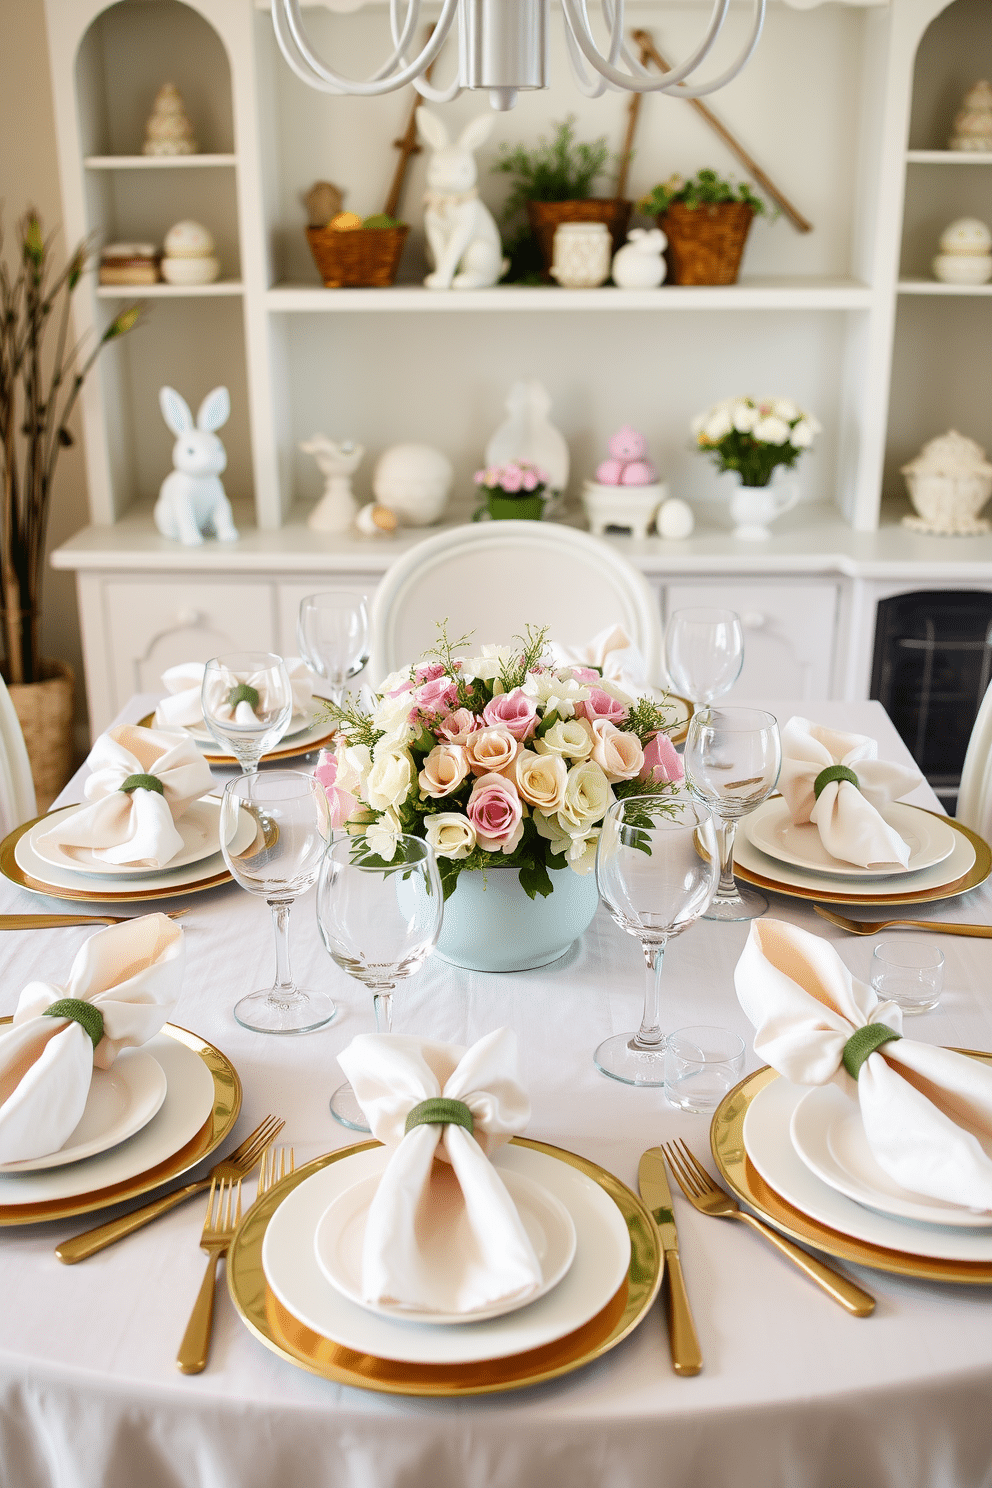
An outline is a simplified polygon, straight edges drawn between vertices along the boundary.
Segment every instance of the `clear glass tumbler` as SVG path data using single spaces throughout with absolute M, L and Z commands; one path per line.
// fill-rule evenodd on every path
M 744 1041 L 736 1034 L 720 1027 L 691 1026 L 679 1030 L 669 1036 L 666 1049 L 665 1094 L 669 1103 L 683 1110 L 695 1113 L 712 1113 L 726 1095 L 740 1079 L 743 1072 L 745 1049 Z
M 893 1001 L 908 1015 L 918 1015 L 938 1006 L 943 986 L 944 954 L 937 946 L 921 937 L 908 937 L 904 939 L 891 939 L 876 944 L 872 956 L 870 976 L 871 984 L 880 999 Z

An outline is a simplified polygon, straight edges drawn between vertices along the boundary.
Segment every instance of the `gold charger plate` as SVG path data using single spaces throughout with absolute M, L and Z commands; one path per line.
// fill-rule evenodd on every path
M 615 1347 L 641 1322 L 658 1294 L 665 1260 L 655 1222 L 639 1197 L 604 1168 L 575 1154 L 535 1140 L 514 1137 L 513 1141 L 573 1166 L 599 1184 L 622 1212 L 630 1234 L 631 1258 L 626 1280 L 605 1308 L 582 1327 L 544 1347 L 510 1357 L 459 1365 L 410 1364 L 358 1353 L 310 1330 L 281 1305 L 266 1283 L 262 1265 L 262 1247 L 267 1224 L 285 1196 L 301 1182 L 332 1163 L 379 1144 L 365 1141 L 320 1157 L 283 1180 L 252 1206 L 236 1235 L 227 1259 L 228 1290 L 248 1329 L 278 1356 L 327 1380 L 380 1392 L 416 1396 L 462 1396 L 525 1388 L 581 1368 Z
M 241 1108 L 242 1086 L 234 1066 L 214 1045 L 185 1029 L 167 1022 L 160 1032 L 177 1040 L 198 1055 L 207 1066 L 214 1083 L 214 1104 L 212 1112 L 200 1130 L 190 1141 L 164 1161 L 124 1181 L 87 1194 L 25 1205 L 0 1205 L 0 1226 L 17 1226 L 51 1220 L 62 1220 L 94 1211 L 141 1196 L 173 1179 L 180 1177 L 213 1152 L 233 1128 Z M 3 1017 L 0 1023 L 11 1023 L 11 1017 Z
M 40 816 L 22 824 L 0 841 L 0 873 L 18 887 L 56 899 L 97 903 L 122 903 L 154 901 L 197 893 L 233 881 L 230 871 L 226 868 L 187 883 L 168 887 L 155 886 L 127 891 L 83 888 L 76 889 L 50 884 L 26 872 L 16 860 L 15 852 L 18 841 L 46 817 Z M 137 882 L 150 882 L 146 874 Z
M 872 1244 L 827 1227 L 789 1204 L 760 1176 L 748 1158 L 743 1143 L 744 1115 L 759 1092 L 780 1076 L 767 1065 L 740 1082 L 719 1104 L 711 1122 L 710 1141 L 714 1160 L 729 1188 L 750 1208 L 777 1229 L 796 1240 L 832 1256 L 875 1269 L 920 1279 L 975 1284 L 992 1284 L 992 1263 L 957 1261 L 918 1256 Z M 991 1065 L 992 1054 L 969 1050 L 958 1050 Z
M 943 901 L 982 885 L 992 871 L 992 849 L 980 836 L 955 819 L 923 808 L 917 808 L 937 817 L 968 840 L 975 850 L 975 862 L 968 872 L 949 883 L 922 890 L 885 893 L 874 891 L 831 891 L 825 886 L 831 881 L 825 877 L 823 889 L 784 883 L 760 874 L 734 862 L 734 876 L 761 889 L 793 898 L 826 903 L 862 904 L 867 906 L 906 905 Z
M 687 737 L 689 725 L 694 712 L 694 705 L 691 701 L 669 691 L 666 696 L 669 701 L 678 705 L 685 710 L 685 717 L 669 728 L 664 730 L 673 744 L 683 744 Z
M 283 747 L 279 747 L 261 756 L 261 762 L 283 762 L 304 757 L 323 748 L 333 736 L 336 731 L 336 725 L 329 723 L 326 732 L 303 745 L 290 743 Z M 203 749 L 202 756 L 210 764 L 237 766 L 238 762 L 233 754 L 214 752 Z M 145 728 L 153 727 L 154 711 L 139 720 L 138 726 Z

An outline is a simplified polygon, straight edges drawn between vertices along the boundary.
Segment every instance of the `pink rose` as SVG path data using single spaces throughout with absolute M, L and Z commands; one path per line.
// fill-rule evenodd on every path
M 358 805 L 357 797 L 335 785 L 339 763 L 336 755 L 326 750 L 321 750 L 313 775 L 323 787 L 328 801 L 330 816 L 330 823 L 332 830 L 340 830 Z
M 482 716 L 483 722 L 490 727 L 501 726 L 507 729 L 518 742 L 530 737 L 537 726 L 538 716 L 534 703 L 519 687 L 511 692 L 494 696 L 485 706 Z
M 469 736 L 482 726 L 482 718 L 463 706 L 445 717 L 435 726 L 438 736 L 449 743 L 463 745 L 467 742 Z
M 571 668 L 571 674 L 573 679 L 596 686 L 601 682 L 601 673 L 593 668 L 576 666 Z
M 457 700 L 457 685 L 441 671 L 443 675 L 431 679 L 419 686 L 413 696 L 415 707 L 413 711 L 448 711 Z
M 521 488 L 523 477 L 520 468 L 515 465 L 507 465 L 501 473 L 500 484 L 503 490 L 509 493 L 517 493 Z
M 425 683 L 436 680 L 446 675 L 445 663 L 439 662 L 421 664 L 416 667 L 414 673 L 414 684 L 419 687 Z
M 672 783 L 682 780 L 684 776 L 684 769 L 682 760 L 668 736 L 660 731 L 644 746 L 644 762 L 638 778 L 656 783 Z
M 627 721 L 627 709 L 617 700 L 604 691 L 601 687 L 592 686 L 589 700 L 577 702 L 575 708 L 577 716 L 583 716 L 590 720 L 603 719 L 617 725 Z
M 478 845 L 487 851 L 500 851 L 506 854 L 512 853 L 519 843 L 523 834 L 523 810 L 520 798 L 512 782 L 498 774 L 485 774 L 476 780 L 466 808 L 466 814 L 476 833 Z

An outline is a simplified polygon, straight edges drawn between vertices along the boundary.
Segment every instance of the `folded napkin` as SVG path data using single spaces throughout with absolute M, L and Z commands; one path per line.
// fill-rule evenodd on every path
M 878 742 L 866 736 L 829 729 L 798 716 L 791 718 L 782 731 L 782 765 L 778 784 L 795 824 L 811 822 L 817 826 L 823 846 L 833 857 L 862 866 L 896 863 L 907 869 L 911 848 L 882 818 L 877 808 L 908 793 L 922 782 L 920 772 L 902 765 L 878 760 Z
M 553 641 L 548 647 L 557 666 L 570 666 L 582 668 L 598 668 L 605 679 L 614 683 L 635 698 L 650 693 L 651 688 L 644 656 L 620 624 L 600 632 L 585 645 L 569 646 Z
M 205 664 L 192 662 L 171 667 L 162 674 L 161 680 L 170 695 L 160 700 L 152 722 L 156 728 L 204 727 L 201 702 L 201 691 Z M 300 657 L 286 657 L 285 664 L 292 688 L 294 716 L 305 714 L 313 694 L 313 675 Z M 239 723 L 250 723 L 255 715 L 249 704 L 239 704 L 232 712 Z M 239 676 L 232 684 L 242 681 L 252 684 L 252 678 L 246 673 L 244 678 Z M 255 685 L 259 691 L 259 683 L 256 678 Z
M 94 1067 L 109 1069 L 122 1048 L 141 1045 L 160 1031 L 180 993 L 185 951 L 182 928 L 162 914 L 153 914 L 97 931 L 76 955 L 65 983 L 31 982 L 21 992 L 12 1024 L 0 1030 L 0 1163 L 43 1157 L 62 1148 L 83 1115 Z
M 185 845 L 174 823 L 196 799 L 212 788 L 210 768 L 186 732 L 154 730 L 123 724 L 98 737 L 87 760 L 91 772 L 83 792 L 92 805 L 61 819 L 39 839 L 67 848 L 90 848 L 97 860 L 124 866 L 164 867 Z
M 540 1264 L 514 1204 L 489 1157 L 527 1124 L 531 1105 L 517 1080 L 516 1034 L 503 1027 L 469 1047 L 390 1035 L 358 1035 L 338 1058 L 375 1136 L 393 1150 L 369 1209 L 363 1252 L 363 1292 L 367 1302 L 418 1310 L 473 1313 L 505 1300 L 527 1299 L 543 1280 Z M 432 1217 L 442 1219 L 457 1262 L 443 1273 L 430 1265 Z
M 893 1001 L 880 1002 L 871 987 L 853 978 L 830 943 L 783 921 L 764 919 L 752 922 L 749 938 L 734 974 L 738 999 L 755 1028 L 754 1051 L 795 1085 L 836 1084 L 857 1099 L 868 1144 L 877 1162 L 890 1177 L 911 1192 L 977 1210 L 992 1210 L 992 1067 L 952 1051 L 902 1038 L 902 1011 Z

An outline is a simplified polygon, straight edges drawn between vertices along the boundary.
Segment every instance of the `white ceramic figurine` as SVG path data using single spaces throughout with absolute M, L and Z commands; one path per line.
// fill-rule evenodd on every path
M 307 524 L 311 530 L 333 533 L 346 532 L 355 520 L 359 508 L 351 487 L 351 478 L 357 469 L 364 455 L 364 447 L 351 441 L 336 443 L 323 434 L 315 434 L 308 440 L 300 443 L 299 449 L 314 458 L 326 481 L 323 495 L 308 517 Z
M 170 386 L 160 388 L 159 402 L 166 425 L 177 437 L 173 449 L 174 471 L 163 481 L 154 511 L 155 526 L 163 536 L 189 546 L 202 545 L 205 533 L 211 532 L 221 541 L 237 541 L 238 533 L 233 524 L 232 511 L 220 477 L 227 464 L 226 451 L 215 431 L 227 421 L 230 413 L 230 401 L 227 387 L 217 386 L 205 397 L 198 410 L 195 427 L 191 411 L 185 400 Z
M 434 268 L 424 281 L 427 287 L 438 290 L 487 288 L 496 284 L 508 266 L 496 222 L 477 194 L 477 166 L 472 153 L 487 139 L 495 119 L 487 114 L 472 120 L 462 131 L 456 143 L 452 144 L 446 125 L 439 116 L 420 106 L 416 114 L 419 133 L 432 150 L 427 166 L 427 190 L 425 194 L 425 229 Z

